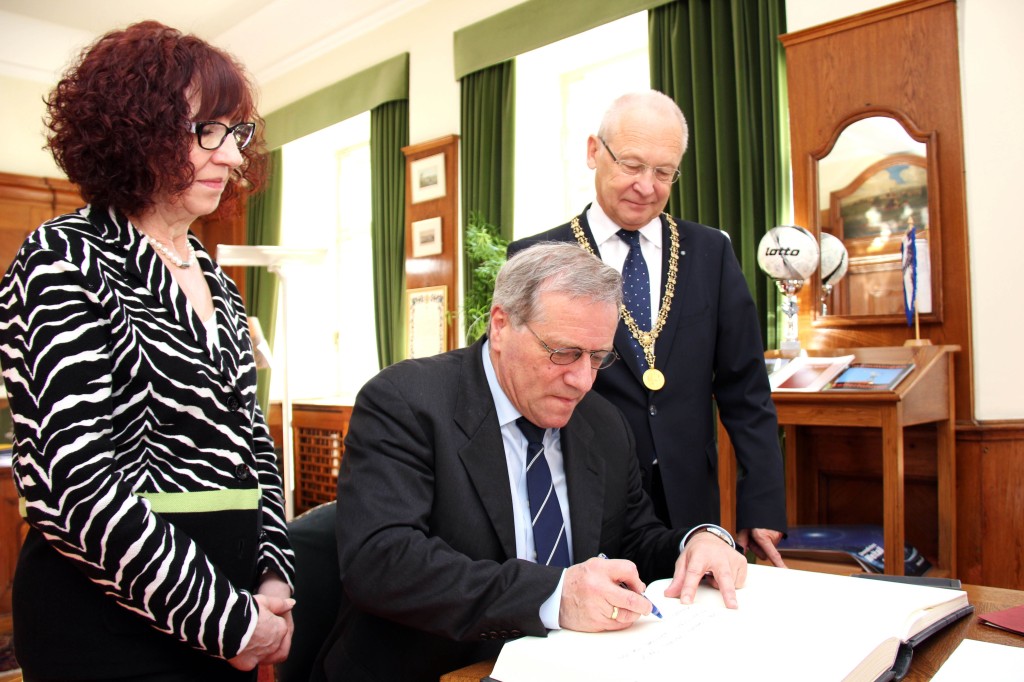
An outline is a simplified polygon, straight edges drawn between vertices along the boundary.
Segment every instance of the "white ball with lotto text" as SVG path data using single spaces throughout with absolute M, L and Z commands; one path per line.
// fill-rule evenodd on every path
M 805 281 L 819 268 L 819 251 L 816 238 L 807 230 L 798 226 L 776 226 L 767 231 L 760 241 L 757 253 L 758 264 L 765 273 L 777 280 L 786 280 Z

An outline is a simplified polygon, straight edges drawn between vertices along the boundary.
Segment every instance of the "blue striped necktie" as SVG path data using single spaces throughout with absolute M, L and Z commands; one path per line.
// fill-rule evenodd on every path
M 638 230 L 619 229 L 617 235 L 629 245 L 629 251 L 622 270 L 623 288 L 623 301 L 638 328 L 647 332 L 652 329 L 651 316 L 650 279 L 648 267 L 642 254 L 640 242 L 641 235 Z M 630 334 L 630 344 L 637 356 L 641 370 L 649 369 L 642 347 L 636 338 Z
M 545 430 L 531 423 L 525 417 L 521 417 L 515 422 L 527 440 L 527 485 L 537 563 L 563 567 L 569 567 L 569 555 L 564 522 L 553 484 L 550 469 L 544 454 L 543 438 Z

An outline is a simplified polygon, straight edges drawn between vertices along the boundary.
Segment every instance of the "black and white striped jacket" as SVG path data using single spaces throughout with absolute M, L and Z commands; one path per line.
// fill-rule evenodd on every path
M 215 352 L 209 349 L 206 329 L 160 258 L 141 235 L 122 215 L 87 207 L 40 225 L 27 239 L 0 284 L 0 359 L 14 421 L 14 473 L 23 513 L 31 529 L 21 555 L 15 583 L 15 638 L 23 669 L 58 678 L 68 671 L 51 661 L 80 627 L 110 625 L 113 633 L 138 624 L 176 640 L 216 657 L 231 658 L 248 642 L 258 619 L 252 591 L 268 570 L 292 582 L 294 558 L 286 534 L 281 485 L 272 440 L 255 398 L 256 372 L 243 303 L 236 288 L 194 236 L 190 237 L 213 297 L 219 339 Z M 141 645 L 138 651 L 103 651 L 108 633 L 95 632 L 75 647 L 74 672 L 85 671 L 93 654 L 101 670 L 104 658 L 138 658 L 145 666 L 156 654 Z M 66 616 L 71 601 L 92 590 L 98 596 L 93 607 L 110 612 Z M 45 610 L 60 607 L 65 612 L 59 619 Z

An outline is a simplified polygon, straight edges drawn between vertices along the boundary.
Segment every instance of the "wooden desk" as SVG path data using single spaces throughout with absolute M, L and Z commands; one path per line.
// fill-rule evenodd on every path
M 1024 648 L 1024 637 L 988 626 L 982 625 L 976 617 L 980 614 L 1024 604 L 1024 591 L 967 585 L 963 589 L 968 593 L 968 602 L 975 606 L 975 614 L 960 620 L 927 640 L 915 650 L 908 675 L 902 679 L 908 682 L 926 682 L 931 679 L 964 638 Z M 442 675 L 439 682 L 478 682 L 492 671 L 495 661 L 488 660 Z M 761 677 L 770 678 L 770 661 L 761 674 L 753 672 L 744 675 L 744 679 Z M 736 644 L 741 649 L 741 643 Z
M 884 547 L 886 557 L 902 557 L 905 540 L 904 473 L 904 427 L 934 422 L 937 436 L 938 534 L 938 555 L 933 575 L 956 576 L 955 406 L 953 353 L 960 351 L 960 346 L 937 346 L 830 349 L 821 355 L 855 355 L 855 362 L 890 363 L 914 362 L 915 369 L 892 391 L 834 392 L 824 391 L 811 393 L 773 392 L 779 423 L 785 431 L 785 455 L 787 518 L 789 525 L 798 525 L 797 510 L 797 431 L 800 426 L 843 426 L 881 429 L 882 435 L 882 464 Z M 722 526 L 735 531 L 736 466 L 735 452 L 721 422 L 718 430 L 719 472 Z M 886 561 L 886 574 L 903 575 L 903 561 Z

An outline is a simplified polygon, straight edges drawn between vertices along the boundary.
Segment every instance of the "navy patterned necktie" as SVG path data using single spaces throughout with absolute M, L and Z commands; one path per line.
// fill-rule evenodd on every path
M 537 555 L 536 563 L 564 567 L 569 567 L 569 555 L 564 522 L 553 484 L 550 469 L 544 454 L 543 438 L 545 430 L 531 423 L 525 417 L 521 417 L 515 422 L 528 441 L 527 454 L 527 485 L 532 521 L 534 542 Z
M 620 229 L 616 234 L 630 246 L 622 271 L 624 304 L 638 327 L 645 332 L 651 330 L 651 314 L 650 277 L 647 265 L 642 254 L 640 242 L 641 236 L 639 230 Z M 636 338 L 631 333 L 630 344 L 637 356 L 641 370 L 649 369 L 642 347 Z

